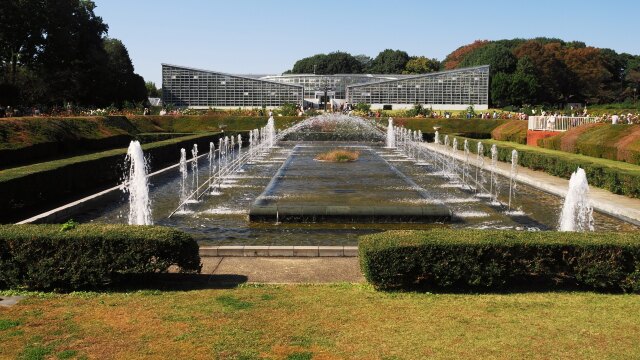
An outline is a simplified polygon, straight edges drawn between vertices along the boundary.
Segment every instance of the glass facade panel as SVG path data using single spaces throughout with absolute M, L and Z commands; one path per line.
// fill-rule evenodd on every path
M 164 64 L 162 64 L 162 86 L 164 103 L 182 107 L 240 107 L 281 106 L 286 103 L 303 104 L 303 100 L 319 99 L 325 92 L 330 98 L 345 100 L 350 103 L 387 104 L 411 105 L 416 104 L 449 106 L 478 105 L 487 107 L 488 101 L 489 65 L 420 75 L 392 75 L 349 74 L 327 75 L 301 74 L 275 75 L 235 75 Z
M 381 81 L 370 84 L 358 84 L 347 86 L 346 93 L 346 98 L 349 103 L 386 104 L 414 104 L 463 105 L 488 105 L 489 66 L 479 66 L 481 67 L 468 68 L 421 75 L 415 75 L 404 79 Z
M 286 103 L 302 104 L 303 95 L 303 87 L 298 85 L 283 84 L 264 80 L 175 66 L 162 64 L 162 80 L 163 100 L 165 104 L 172 104 L 179 107 L 241 107 L 280 106 Z

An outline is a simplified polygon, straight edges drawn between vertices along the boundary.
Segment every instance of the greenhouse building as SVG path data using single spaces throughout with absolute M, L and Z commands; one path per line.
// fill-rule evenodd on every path
M 237 75 L 166 64 L 162 64 L 162 80 L 163 102 L 174 106 L 201 109 L 211 108 L 266 107 L 270 108 L 281 106 L 286 103 L 293 103 L 305 107 L 321 107 L 329 103 L 336 105 L 347 103 L 366 103 L 371 105 L 373 109 L 400 109 L 409 108 L 417 104 L 437 110 L 462 110 L 472 105 L 478 110 L 488 109 L 489 65 L 416 75 L 394 74 L 345 74 L 325 75 L 303 74 L 263 75 Z

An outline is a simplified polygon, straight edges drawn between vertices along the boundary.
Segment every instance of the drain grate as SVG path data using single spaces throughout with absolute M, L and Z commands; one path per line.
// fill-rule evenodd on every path
M 355 193 L 356 191 L 357 190 L 347 189 L 336 189 L 335 188 L 334 193 L 340 194 L 344 194 Z

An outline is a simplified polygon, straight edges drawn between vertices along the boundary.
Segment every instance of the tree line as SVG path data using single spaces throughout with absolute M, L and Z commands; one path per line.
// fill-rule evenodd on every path
M 0 5 L 0 105 L 20 105 L 63 106 L 69 103 L 84 106 L 105 106 L 113 104 L 119 106 L 126 102 L 140 102 L 147 98 L 147 89 L 143 78 L 135 72 L 127 49 L 120 40 L 107 37 L 108 25 L 94 13 L 95 2 L 86 0 L 1 0 Z
M 284 74 L 291 73 L 299 74 L 303 73 L 312 74 L 360 74 L 365 73 L 388 74 L 419 74 L 431 72 L 440 70 L 441 64 L 437 59 L 432 59 L 422 56 L 409 56 L 406 51 L 386 49 L 373 58 L 366 55 L 354 55 L 344 52 L 334 52 L 327 54 L 319 54 L 299 60 L 294 64 L 293 68 Z
M 363 55 L 353 55 L 343 52 L 316 55 L 298 60 L 287 73 L 346 74 L 370 73 L 387 74 L 419 74 L 482 65 L 490 65 L 490 99 L 493 106 L 502 107 L 508 105 L 586 103 L 593 104 L 619 102 L 635 99 L 640 85 L 640 56 L 590 46 L 578 41 L 569 42 L 552 38 L 537 38 L 488 41 L 480 40 L 460 47 L 448 55 L 441 61 L 423 56 L 409 56 L 405 51 L 386 49 L 373 58 Z

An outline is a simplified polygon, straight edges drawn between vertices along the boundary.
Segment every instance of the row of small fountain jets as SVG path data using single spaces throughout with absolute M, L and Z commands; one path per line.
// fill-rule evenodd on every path
M 458 139 L 445 135 L 441 143 L 439 131 L 435 131 L 434 142 L 439 151 L 427 150 L 423 145 L 423 136 L 421 131 L 412 131 L 402 127 L 393 126 L 393 119 L 390 118 L 387 128 L 386 147 L 397 149 L 406 156 L 415 160 L 418 165 L 427 164 L 443 169 L 438 173 L 453 182 L 459 183 L 461 188 L 475 192 L 477 197 L 489 197 L 493 206 L 502 206 L 507 208 L 507 214 L 518 214 L 511 211 L 516 199 L 518 168 L 518 152 L 514 148 L 511 153 L 511 165 L 508 178 L 509 182 L 508 202 L 504 204 L 499 201 L 501 185 L 497 172 L 499 151 L 494 143 L 490 149 L 491 162 L 488 169 L 489 173 L 488 186 L 485 171 L 485 150 L 482 142 L 477 141 L 476 157 L 473 172 L 471 160 L 470 148 L 468 139 L 464 139 L 461 166 L 458 166 Z M 593 209 L 588 195 L 589 189 L 585 171 L 579 167 L 570 177 L 569 190 L 565 199 L 558 223 L 558 230 L 563 231 L 594 231 Z M 429 163 L 422 163 L 421 160 L 427 160 Z
M 478 142 L 477 146 L 474 177 L 472 176 L 469 143 L 466 138 L 463 143 L 462 167 L 457 165 L 458 139 L 445 135 L 441 144 L 439 131 L 435 131 L 435 145 L 439 151 L 425 148 L 422 144 L 423 140 L 422 131 L 411 131 L 402 127 L 394 127 L 391 117 L 387 128 L 386 147 L 398 149 L 406 156 L 415 160 L 418 165 L 424 164 L 420 160 L 428 160 L 430 165 L 442 168 L 440 174 L 453 182 L 458 182 L 462 188 L 475 192 L 477 197 L 489 197 L 493 205 L 506 206 L 509 213 L 514 203 L 517 188 L 518 152 L 513 150 L 511 156 L 511 167 L 509 177 L 509 199 L 507 204 L 499 203 L 500 187 L 499 178 L 497 174 L 498 150 L 495 144 L 490 149 L 491 159 L 488 188 L 485 174 L 484 149 L 482 142 Z M 249 132 L 249 147 L 247 151 L 242 151 L 243 140 L 241 136 L 220 138 L 217 149 L 211 141 L 208 154 L 198 155 L 198 147 L 194 143 L 191 160 L 187 160 L 187 149 L 181 149 L 179 166 L 180 176 L 180 204 L 169 216 L 185 209 L 186 204 L 197 202 L 203 195 L 219 193 L 225 180 L 235 173 L 241 172 L 244 165 L 263 156 L 276 145 L 278 140 L 304 126 L 304 122 L 299 123 L 279 133 L 275 129 L 274 119 L 270 117 L 266 126 Z M 128 223 L 134 225 L 149 225 L 153 223 L 148 180 L 148 167 L 140 143 L 133 140 L 128 149 L 126 162 L 130 167 L 122 187 L 129 195 L 129 210 Z M 571 177 L 569 188 L 559 220 L 559 231 L 593 231 L 593 210 L 588 196 L 589 188 L 584 170 L 579 168 Z M 208 155 L 209 167 L 208 178 L 200 184 L 197 160 Z M 191 182 L 188 173 L 189 166 L 191 170 Z
M 265 127 L 249 131 L 249 148 L 243 152 L 243 140 L 241 135 L 220 137 L 217 149 L 213 141 L 209 143 L 209 153 L 199 155 L 197 143 L 191 150 L 191 158 L 187 160 L 187 150 L 183 148 L 180 151 L 180 160 L 178 165 L 180 174 L 179 205 L 169 216 L 170 217 L 179 212 L 184 211 L 187 204 L 196 202 L 206 194 L 216 195 L 220 192 L 224 181 L 237 172 L 241 172 L 244 165 L 265 155 L 268 150 L 274 147 L 278 140 L 285 133 L 277 134 L 275 128 L 274 119 L 270 118 Z M 128 224 L 133 225 L 153 225 L 151 201 L 149 194 L 148 167 L 140 143 L 136 141 L 132 141 L 128 149 L 126 161 L 129 170 L 122 186 L 123 190 L 129 194 L 129 205 Z M 204 182 L 200 182 L 198 165 L 199 159 L 208 156 L 209 168 L 208 177 Z M 189 180 L 189 169 L 191 173 L 191 180 Z

